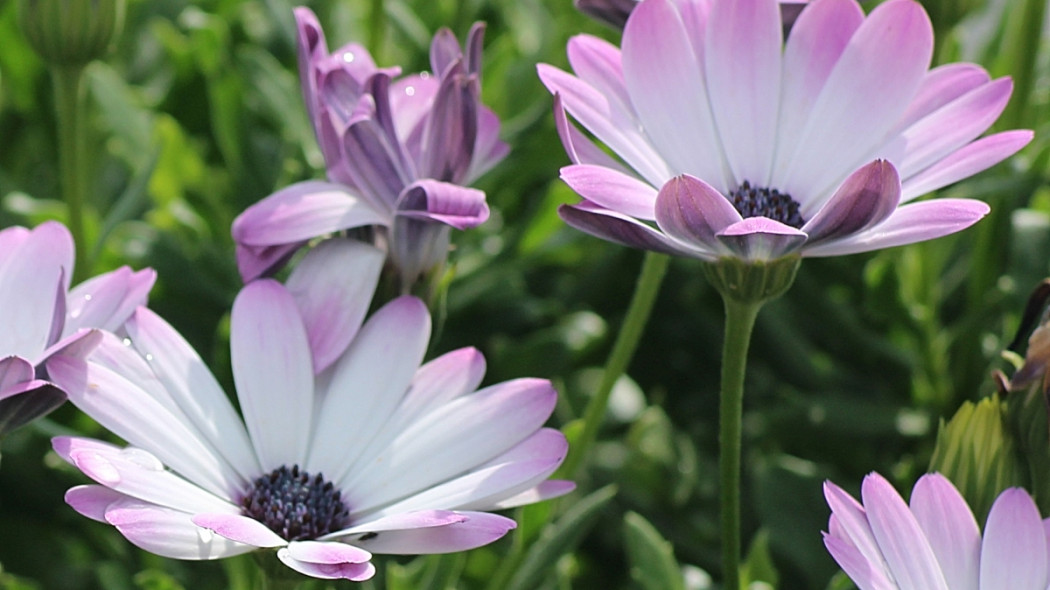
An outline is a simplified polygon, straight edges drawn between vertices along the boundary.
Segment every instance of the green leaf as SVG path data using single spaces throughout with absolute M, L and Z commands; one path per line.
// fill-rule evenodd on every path
M 646 590 L 685 590 L 684 582 L 680 567 L 674 556 L 672 544 L 661 536 L 659 532 L 643 516 L 630 511 L 624 518 L 624 531 L 627 554 L 630 566 L 630 574 L 636 585 Z
M 528 551 L 521 565 L 511 579 L 505 590 L 530 590 L 538 586 L 554 568 L 558 560 L 564 555 L 573 550 L 593 524 L 601 510 L 609 503 L 616 493 L 616 486 L 606 486 L 585 497 L 569 509 L 559 520 L 548 527 L 537 541 Z
M 753 583 L 760 582 L 767 584 L 774 589 L 778 586 L 779 575 L 774 565 L 770 551 L 769 532 L 763 528 L 754 538 L 750 546 L 747 558 L 741 569 L 741 586 L 749 589 Z

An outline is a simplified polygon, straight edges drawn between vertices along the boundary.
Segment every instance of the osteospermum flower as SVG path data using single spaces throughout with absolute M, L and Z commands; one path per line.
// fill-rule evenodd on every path
M 909 505 L 877 472 L 866 477 L 862 485 L 863 506 L 832 482 L 825 483 L 825 495 L 832 510 L 828 532 L 824 534 L 825 545 L 838 563 L 861 590 L 1022 590 L 1045 590 L 1050 582 L 1048 547 L 1050 519 L 1042 520 L 1035 504 L 1027 492 L 1019 488 L 1010 488 L 1001 493 L 990 510 L 983 534 L 965 501 L 949 480 L 939 474 L 926 474 L 915 484 Z
M 560 432 L 542 426 L 554 408 L 556 394 L 547 380 L 519 379 L 477 389 L 484 373 L 484 358 L 472 347 L 454 351 L 420 366 L 429 339 L 430 319 L 423 302 L 407 295 L 387 303 L 362 324 L 384 258 L 380 251 L 355 241 L 328 241 L 309 252 L 284 285 L 266 278 L 247 284 L 235 300 L 231 323 L 231 359 L 242 420 L 198 355 L 168 324 L 143 307 L 127 322 L 128 341 L 107 337 L 89 361 L 57 357 L 48 365 L 56 380 L 82 393 L 71 395 L 72 403 L 132 445 L 125 448 L 85 438 L 57 437 L 53 445 L 60 455 L 98 483 L 69 489 L 65 500 L 81 514 L 115 526 L 130 542 L 153 553 L 179 559 L 214 559 L 262 549 L 274 549 L 284 565 L 311 577 L 362 580 L 374 575 L 371 553 L 444 553 L 474 548 L 499 538 L 516 525 L 510 518 L 486 512 L 540 500 L 567 492 L 572 483 L 546 480 L 564 458 L 568 444 Z
M 998 117 L 1013 90 L 1009 78 L 992 79 L 977 65 L 958 63 L 929 69 L 933 45 L 932 27 L 920 4 L 911 0 L 889 0 L 865 15 L 855 0 L 814 0 L 803 10 L 785 43 L 782 38 L 780 12 L 776 0 L 643 0 L 632 13 L 623 35 L 622 50 L 585 34 L 571 39 L 567 51 L 576 76 L 541 63 L 538 74 L 556 98 L 555 114 L 561 138 L 573 164 L 562 169 L 561 176 L 585 201 L 560 208 L 568 224 L 613 242 L 712 261 L 728 257 L 757 262 L 791 255 L 826 256 L 861 252 L 920 241 L 960 231 L 986 214 L 988 205 L 969 199 L 937 199 L 913 202 L 916 198 L 985 169 L 1019 150 L 1033 137 L 1030 131 L 1009 131 L 977 139 Z M 614 160 L 567 120 L 566 112 L 621 158 Z
M 306 181 L 281 190 L 244 211 L 233 223 L 240 271 L 246 281 L 269 272 L 310 239 L 351 228 L 378 225 L 377 244 L 384 247 L 405 288 L 446 259 L 450 228 L 467 229 L 485 221 L 489 213 L 483 192 L 466 186 L 501 160 L 509 150 L 498 138 L 499 118 L 479 101 L 483 25 L 477 23 L 471 30 L 464 50 L 447 28 L 438 32 L 431 45 L 430 58 L 433 74 L 424 73 L 393 80 L 399 69 L 378 69 L 366 49 L 352 43 L 329 54 L 323 32 L 315 16 L 307 7 L 295 10 L 298 27 L 299 62 L 303 93 L 326 163 L 328 182 Z
M 46 222 L 33 229 L 15 226 L 0 230 L 0 374 L 0 436 L 54 409 L 65 401 L 65 393 L 48 379 L 42 363 L 55 354 L 82 356 L 90 352 L 99 339 L 85 328 L 118 330 L 135 308 L 146 303 L 147 295 L 155 280 L 155 273 L 150 269 L 135 272 L 126 266 L 93 278 L 70 290 L 69 285 L 73 270 L 74 244 L 69 231 L 58 222 Z

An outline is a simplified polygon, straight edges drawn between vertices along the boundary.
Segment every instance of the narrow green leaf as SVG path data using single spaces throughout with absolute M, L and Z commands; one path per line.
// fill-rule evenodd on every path
M 616 494 L 616 487 L 611 485 L 591 493 L 569 509 L 559 520 L 548 527 L 537 541 L 527 552 L 521 565 L 511 579 L 505 590 L 530 590 L 538 586 L 552 570 L 561 556 L 573 550 L 591 526 L 600 512 Z
M 685 586 L 680 567 L 674 556 L 672 544 L 668 541 L 642 516 L 633 512 L 628 512 L 624 518 L 624 535 L 631 576 L 637 586 L 645 590 L 684 590 Z

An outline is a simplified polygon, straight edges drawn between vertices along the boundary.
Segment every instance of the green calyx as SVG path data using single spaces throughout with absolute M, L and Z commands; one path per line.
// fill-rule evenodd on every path
M 725 299 L 740 303 L 763 303 L 781 296 L 792 285 L 802 258 L 796 255 L 769 261 L 749 261 L 727 257 L 714 262 L 704 264 L 703 269 L 708 279 Z
M 952 481 L 971 507 L 979 522 L 983 522 L 992 504 L 1001 492 L 1010 487 L 1024 485 L 1026 468 L 1020 461 L 1015 439 L 1007 427 L 1007 404 L 999 399 L 997 394 L 976 402 L 965 402 L 948 422 L 941 421 L 929 470 L 940 473 Z
M 82 67 L 94 60 L 104 56 L 123 25 L 125 0 L 18 0 L 19 25 L 32 47 L 51 67 Z

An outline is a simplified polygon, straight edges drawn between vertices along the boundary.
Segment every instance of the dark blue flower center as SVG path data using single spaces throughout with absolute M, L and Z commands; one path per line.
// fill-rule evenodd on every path
M 782 193 L 775 189 L 752 187 L 748 181 L 744 181 L 738 188 L 730 193 L 730 200 L 735 208 L 744 218 L 755 217 L 766 217 L 780 222 L 795 228 L 801 228 L 805 222 L 799 211 L 799 204 L 788 194 Z
M 349 509 L 343 501 L 339 490 L 319 474 L 312 476 L 295 465 L 290 468 L 283 466 L 254 480 L 240 502 L 244 514 L 264 524 L 287 541 L 310 540 L 347 527 L 349 523 Z

